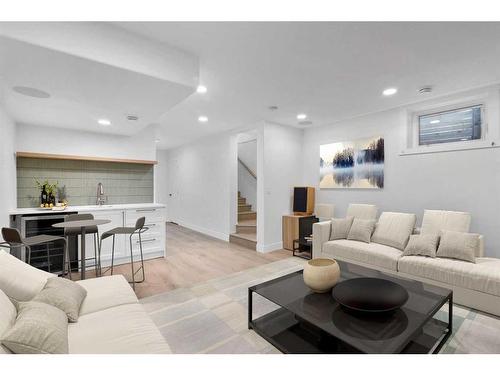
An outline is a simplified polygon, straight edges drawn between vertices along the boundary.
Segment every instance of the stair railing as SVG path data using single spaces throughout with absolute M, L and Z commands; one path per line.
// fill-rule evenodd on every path
M 245 168 L 254 179 L 257 179 L 257 177 L 255 173 L 239 158 L 238 157 L 238 162 Z

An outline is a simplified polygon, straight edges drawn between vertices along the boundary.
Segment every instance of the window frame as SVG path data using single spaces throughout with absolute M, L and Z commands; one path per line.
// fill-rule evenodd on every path
M 492 148 L 499 147 L 500 143 L 499 130 L 497 123 L 497 119 L 499 114 L 499 90 L 496 88 L 491 90 L 477 91 L 465 95 L 449 97 L 440 101 L 432 100 L 408 106 L 405 111 L 406 115 L 406 132 L 405 143 L 399 154 L 402 156 L 407 155 L 444 152 L 486 148 Z M 429 144 L 430 145 L 419 145 L 419 116 L 427 115 L 481 105 L 482 125 L 480 139 L 463 141 Z M 493 122 L 495 129 L 491 129 L 490 124 Z
M 416 148 L 428 148 L 433 146 L 449 144 L 450 145 L 460 145 L 476 143 L 483 141 L 487 138 L 487 112 L 486 103 L 483 101 L 475 101 L 466 103 L 451 105 L 415 112 L 413 114 L 413 130 L 414 128 L 413 140 Z M 443 142 L 431 144 L 420 144 L 420 117 L 425 116 L 432 115 L 471 108 L 477 107 L 481 106 L 481 138 L 476 139 L 448 142 Z

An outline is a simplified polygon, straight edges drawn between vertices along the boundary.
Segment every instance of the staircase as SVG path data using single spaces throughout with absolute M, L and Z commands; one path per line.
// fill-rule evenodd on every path
M 231 242 L 256 251 L 256 212 L 252 211 L 252 206 L 246 203 L 246 198 L 240 196 L 242 195 L 238 191 L 238 222 L 236 226 L 236 233 L 231 234 L 229 240 Z

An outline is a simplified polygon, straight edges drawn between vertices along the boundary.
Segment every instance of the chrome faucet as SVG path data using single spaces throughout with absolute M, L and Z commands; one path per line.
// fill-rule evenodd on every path
M 103 185 L 100 181 L 97 186 L 96 203 L 96 205 L 102 205 L 106 202 L 106 198 L 104 195 L 104 190 Z

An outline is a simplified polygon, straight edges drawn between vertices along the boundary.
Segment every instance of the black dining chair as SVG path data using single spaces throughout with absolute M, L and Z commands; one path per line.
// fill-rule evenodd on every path
M 46 266 L 49 273 L 51 272 L 51 259 L 54 255 L 50 255 L 50 243 L 60 241 L 64 242 L 64 247 L 62 255 L 63 261 L 63 275 L 65 271 L 65 267 L 66 257 L 68 253 L 67 241 L 64 237 L 49 235 L 39 235 L 28 237 L 22 237 L 18 229 L 5 227 L 2 230 L 2 234 L 4 241 L 1 245 L 11 248 L 20 247 L 24 246 L 27 250 L 26 259 L 26 263 L 31 264 L 31 261 L 37 259 L 47 259 Z M 45 245 L 46 251 L 46 256 L 42 256 L 32 257 L 32 246 Z M 58 254 L 57 256 L 62 256 Z
M 97 277 L 101 275 L 100 262 L 99 231 L 97 226 L 86 227 L 86 234 L 93 234 L 94 252 L 94 257 L 84 259 L 87 260 L 94 261 L 94 265 L 96 276 Z M 75 214 L 67 215 L 65 219 L 66 222 L 74 221 L 89 220 L 94 220 L 94 216 L 89 213 L 85 214 Z M 70 237 L 74 236 L 78 237 L 81 233 L 81 228 L 65 228 L 64 233 L 65 237 Z M 71 264 L 71 260 L 68 255 L 66 260 L 68 263 L 69 275 L 70 279 L 72 278 L 71 273 L 72 269 Z M 92 267 L 92 264 L 88 265 L 86 262 L 86 267 Z M 82 262 L 77 259 L 76 262 Z
M 111 270 L 111 276 L 113 273 L 114 262 L 115 244 L 115 236 L 118 234 L 124 234 L 129 235 L 130 252 L 132 281 L 128 281 L 133 284 L 133 288 L 135 291 L 135 284 L 144 282 L 145 278 L 144 262 L 143 258 L 142 239 L 141 234 L 150 228 L 144 226 L 145 222 L 145 217 L 138 218 L 134 227 L 117 227 L 103 233 L 101 237 L 101 241 L 100 248 L 102 248 L 102 241 L 107 238 L 111 237 L 113 238 L 112 247 L 112 251 L 111 266 L 103 272 L 105 273 Z M 135 235 L 139 236 L 137 242 L 139 245 L 140 258 L 141 266 L 136 270 L 134 270 L 133 245 L 133 236 Z M 135 275 L 142 270 L 142 277 L 138 280 L 136 280 Z

